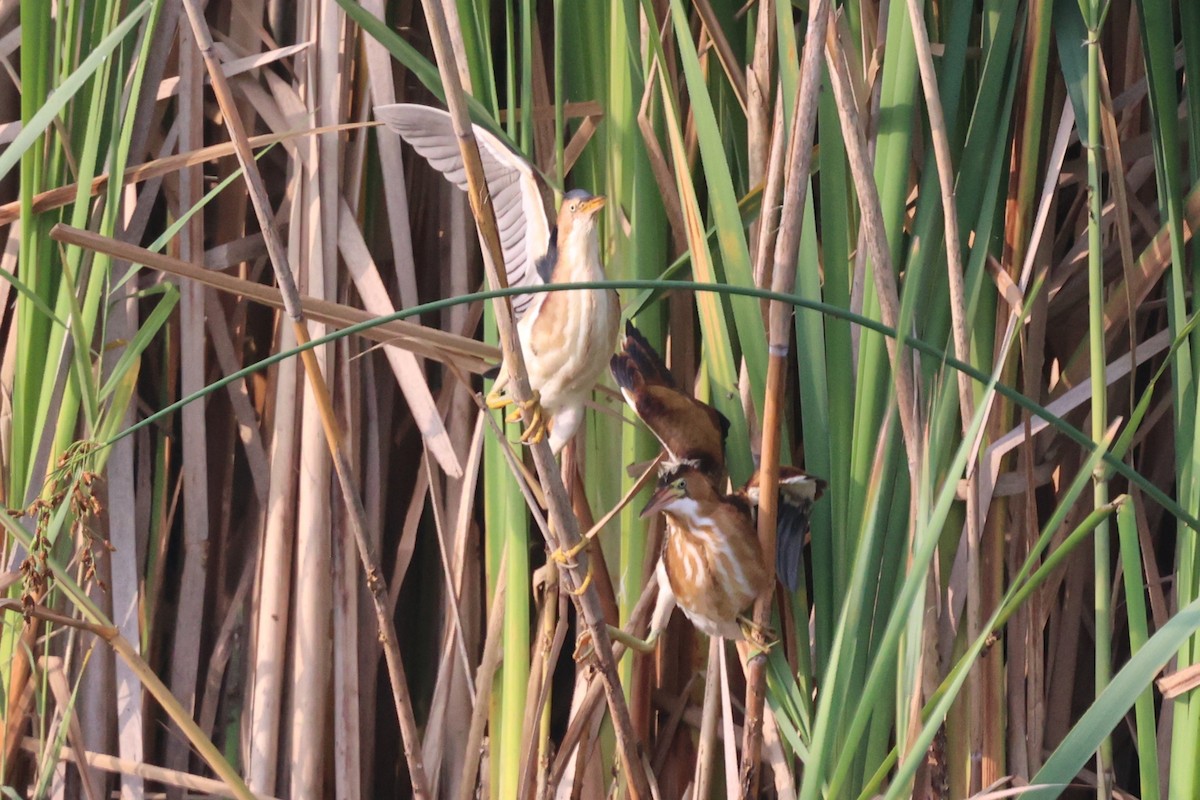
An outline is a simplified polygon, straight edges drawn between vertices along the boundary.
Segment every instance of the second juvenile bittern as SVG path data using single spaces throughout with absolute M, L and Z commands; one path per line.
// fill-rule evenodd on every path
M 534 443 L 548 436 L 552 451 L 558 453 L 573 436 L 582 421 L 585 402 L 614 350 L 619 320 L 619 300 L 614 290 L 601 289 L 520 294 L 512 298 L 520 345 L 533 395 L 521 408 L 529 413 L 521 442 Z M 547 187 L 532 165 L 480 125 L 474 129 L 502 244 L 507 280 L 511 287 L 604 280 L 596 215 L 606 200 L 578 189 L 565 193 L 555 226 L 551 227 L 546 205 Z M 376 107 L 376 117 L 401 136 L 450 181 L 466 191 L 467 184 L 457 138 L 448 113 L 427 106 L 398 104 Z M 486 404 L 500 409 L 514 402 L 507 392 L 510 377 L 507 363 L 500 370 Z M 521 415 L 518 411 L 509 420 L 514 421 Z

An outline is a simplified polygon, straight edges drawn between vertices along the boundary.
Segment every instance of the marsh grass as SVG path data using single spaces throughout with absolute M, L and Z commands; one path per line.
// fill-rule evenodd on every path
M 0 95 L 13 100 L 0 124 L 2 492 L 4 496 L 3 783 L 8 796 L 65 797 L 197 792 L 280 797 L 375 796 L 604 797 L 648 783 L 662 797 L 738 795 L 742 779 L 779 798 L 963 796 L 1030 785 L 1047 797 L 1073 786 L 1152 798 L 1200 795 L 1197 710 L 1186 672 L 1199 654 L 1196 255 L 1188 240 L 1200 217 L 1200 13 L 1192 2 L 848 2 L 832 7 L 812 95 L 802 93 L 808 9 L 776 0 L 616 0 L 612 3 L 332 0 L 290 6 L 210 0 L 203 13 L 229 84 L 220 108 L 186 13 L 172 2 L 0 3 Z M 677 615 L 654 656 L 619 656 L 620 692 L 605 699 L 594 670 L 570 658 L 580 626 L 573 576 L 546 566 L 546 545 L 563 534 L 541 507 L 558 478 L 534 475 L 509 426 L 479 407 L 480 374 L 498 358 L 496 321 L 466 199 L 370 120 L 372 106 L 403 100 L 445 105 L 447 69 L 463 81 L 469 114 L 539 165 L 556 193 L 578 185 L 609 196 L 602 233 L 608 270 L 637 326 L 668 355 L 675 377 L 730 418 L 729 471 L 738 485 L 765 452 L 826 478 L 830 487 L 814 513 L 801 590 L 761 606 L 782 644 L 745 672 L 732 648 L 712 648 Z M 595 606 L 609 623 L 643 630 L 661 532 L 638 519 L 637 470 L 658 448 L 606 384 L 560 472 L 569 513 L 583 532 L 624 502 L 589 547 Z M 278 233 L 317 346 L 300 367 L 293 328 L 279 309 L 262 225 Z M 266 194 L 255 199 L 227 142 L 232 118 L 244 124 Z M 304 387 L 319 365 L 343 443 L 331 456 L 317 395 Z M 425 10 L 447 14 L 452 53 L 435 59 Z M 394 623 L 403 673 L 380 645 L 376 610 Z M 317 338 L 398 309 L 407 321 Z M 620 755 L 637 747 L 649 772 L 633 781 Z M 815 134 L 793 121 L 814 106 Z M 610 722 L 627 707 L 631 730 Z

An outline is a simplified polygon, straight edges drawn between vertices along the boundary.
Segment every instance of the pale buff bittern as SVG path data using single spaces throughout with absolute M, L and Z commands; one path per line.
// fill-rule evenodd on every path
M 548 437 L 552 451 L 557 454 L 573 436 L 582 421 L 585 401 L 603 372 L 614 349 L 619 323 L 619 300 L 614 290 L 599 289 L 521 294 L 512 298 L 519 340 L 533 395 L 521 408 L 530 414 L 521 442 L 534 443 Z M 606 200 L 578 189 L 566 193 L 552 229 L 546 207 L 547 186 L 526 160 L 477 124 L 474 130 L 501 239 L 508 284 L 519 286 L 605 280 L 600 254 L 597 214 Z M 408 142 L 453 184 L 468 189 L 457 138 L 448 113 L 422 105 L 397 104 L 377 107 L 375 116 Z M 507 392 L 510 376 L 506 365 L 502 365 L 486 403 L 500 409 L 514 402 Z

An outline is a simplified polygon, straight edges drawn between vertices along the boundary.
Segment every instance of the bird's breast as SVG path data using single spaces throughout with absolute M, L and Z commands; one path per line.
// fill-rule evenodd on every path
M 543 405 L 554 406 L 556 397 L 578 395 L 590 391 L 606 367 L 614 349 L 618 331 L 619 307 L 616 293 L 610 290 L 572 290 L 548 293 L 536 313 L 527 315 L 522 320 L 523 325 L 528 320 L 522 341 L 529 370 L 531 385 L 543 394 Z
M 663 553 L 665 570 L 679 605 L 700 628 L 711 635 L 730 636 L 730 631 L 736 631 L 736 617 L 768 589 L 770 577 L 764 565 L 757 539 L 740 530 L 735 532 L 723 530 L 714 519 L 701 524 L 685 523 L 668 515 L 667 535 Z

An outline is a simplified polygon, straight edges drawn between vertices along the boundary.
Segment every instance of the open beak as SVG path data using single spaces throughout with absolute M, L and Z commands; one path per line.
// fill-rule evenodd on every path
M 577 213 L 583 216 L 589 216 L 599 211 L 606 203 L 606 198 L 603 196 L 595 196 L 581 203 Z
M 668 484 L 657 489 L 639 515 L 640 518 L 644 519 L 662 510 L 678 497 L 678 493 Z

